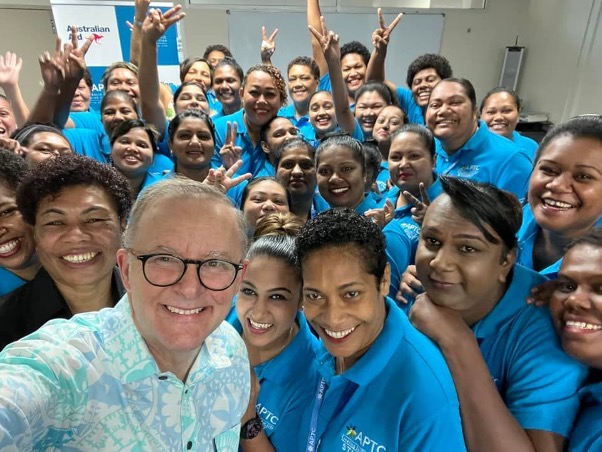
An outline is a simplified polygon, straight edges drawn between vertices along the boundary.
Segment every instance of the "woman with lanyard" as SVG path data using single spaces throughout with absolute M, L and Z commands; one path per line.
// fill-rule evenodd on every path
M 247 254 L 246 261 L 247 267 L 236 301 L 236 319 L 232 319 L 232 324 L 242 335 L 249 353 L 249 359 L 258 380 L 252 391 L 252 400 L 247 411 L 241 421 L 241 450 L 291 450 L 291 433 L 297 431 L 304 408 L 312 402 L 313 394 L 308 389 L 315 380 L 315 353 L 317 349 L 317 340 L 310 330 L 301 309 L 301 297 L 302 281 L 295 257 L 294 237 L 302 223 L 295 215 L 284 221 L 284 215 L 268 215 L 261 224 L 268 222 L 272 226 L 262 227 L 264 235 L 256 237 Z M 271 221 L 271 217 L 280 217 L 282 221 L 275 224 Z
M 600 292 L 600 286 L 602 282 L 602 229 L 596 228 L 570 244 L 564 256 L 549 304 L 551 316 L 559 335 L 565 352 L 590 368 L 587 384 L 580 392 L 580 410 L 570 437 L 568 450 L 575 452 L 584 452 L 602 450 L 602 425 L 600 421 L 602 414 L 602 345 L 600 331 L 602 327 L 602 302 Z
M 589 116 L 574 118 L 560 124 L 549 132 L 543 139 L 535 158 L 535 165 L 529 183 L 528 203 L 523 207 L 523 223 L 518 233 L 519 251 L 518 263 L 553 279 L 558 271 L 567 244 L 583 235 L 595 225 L 599 225 L 602 214 L 602 199 L 599 195 L 602 191 L 602 118 Z
M 406 316 L 386 295 L 389 289 L 389 268 L 386 261 L 384 236 L 376 224 L 350 209 L 332 209 L 305 223 L 297 239 L 296 250 L 303 277 L 303 312 L 321 340 L 318 362 L 319 381 L 313 390 L 313 401 L 305 409 L 296 450 L 316 451 L 349 450 L 436 450 L 461 451 L 465 449 L 454 386 L 440 351 L 423 335 L 412 328 Z
M 517 94 L 509 88 L 501 87 L 497 87 L 487 93 L 481 102 L 480 113 L 481 118 L 487 125 L 491 131 L 507 138 L 512 141 L 525 151 L 533 159 L 539 146 L 537 142 L 529 138 L 522 135 L 515 130 L 517 125 L 521 109 L 521 101 Z
M 439 174 L 465 178 L 492 184 L 500 188 L 514 193 L 520 200 L 526 196 L 527 184 L 532 168 L 531 159 L 524 151 L 508 140 L 490 131 L 484 122 L 478 120 L 478 112 L 476 104 L 476 96 L 473 85 L 467 79 L 451 78 L 439 82 L 431 92 L 426 114 L 426 124 L 437 139 L 437 155 L 435 171 Z
M 443 175 L 440 180 L 444 192 L 429 205 L 424 218 L 416 257 L 417 275 L 425 290 L 411 306 L 409 317 L 414 326 L 431 338 L 441 349 L 449 366 L 458 394 L 466 443 L 469 450 L 485 448 L 492 451 L 524 450 L 547 451 L 562 451 L 578 409 L 577 391 L 585 379 L 586 369 L 562 351 L 548 313 L 525 304 L 530 288 L 546 280 L 538 273 L 515 264 L 517 248 L 516 234 L 521 222 L 520 204 L 514 195 L 489 185 Z

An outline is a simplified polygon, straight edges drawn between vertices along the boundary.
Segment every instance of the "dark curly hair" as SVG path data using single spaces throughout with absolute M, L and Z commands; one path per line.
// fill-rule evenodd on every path
M 335 208 L 322 213 L 313 219 L 308 220 L 302 228 L 296 240 L 296 255 L 298 264 L 303 269 L 303 263 L 307 256 L 314 252 L 330 247 L 345 249 L 357 254 L 360 262 L 362 262 L 366 272 L 375 276 L 378 284 L 382 280 L 387 263 L 385 238 L 379 226 L 368 218 L 348 208 Z
M 425 54 L 416 58 L 409 66 L 407 70 L 406 83 L 408 87 L 411 87 L 415 76 L 419 72 L 425 69 L 433 68 L 442 80 L 453 76 L 453 72 L 449 61 L 443 56 L 436 54 Z
M 206 47 L 202 57 L 204 60 L 208 60 L 208 58 L 211 52 L 216 51 L 223 53 L 225 57 L 229 58 L 233 58 L 233 56 L 230 50 L 225 46 L 221 44 L 214 44 Z
M 80 186 L 93 186 L 102 188 L 113 202 L 120 219 L 126 219 L 132 206 L 132 201 L 129 182 L 115 169 L 90 158 L 74 154 L 69 155 L 63 155 L 53 159 L 48 159 L 35 166 L 25 177 L 19 186 L 17 192 L 17 205 L 26 223 L 34 226 L 38 207 L 43 198 L 57 196 L 65 187 Z
M 248 79 L 251 74 L 258 71 L 264 72 L 268 74 L 272 80 L 277 90 L 278 90 L 282 106 L 287 104 L 287 97 L 286 84 L 280 70 L 275 67 L 275 66 L 263 64 L 258 64 L 248 69 L 242 82 L 241 88 L 244 90 Z
M 361 57 L 365 65 L 367 66 L 370 58 L 370 51 L 363 44 L 358 41 L 352 41 L 345 44 L 341 47 L 340 52 L 341 60 L 348 54 L 359 54 Z
M 20 183 L 28 172 L 29 168 L 28 164 L 25 162 L 24 158 L 16 154 L 9 150 L 0 147 L 0 182 L 12 191 L 16 191 Z
M 301 66 L 305 66 L 309 68 L 312 75 L 316 80 L 320 80 L 320 71 L 318 66 L 316 62 L 312 58 L 305 56 L 299 56 L 292 59 L 289 63 L 287 69 L 287 74 L 289 73 L 292 67 L 296 65 Z

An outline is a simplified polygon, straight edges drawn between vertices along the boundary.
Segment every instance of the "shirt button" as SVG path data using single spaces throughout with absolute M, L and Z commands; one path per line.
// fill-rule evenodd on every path
M 158 377 L 160 381 L 161 380 L 167 380 L 167 376 L 163 375 L 162 375 Z
M 192 441 L 188 441 L 187 446 L 187 450 L 193 449 L 192 448 L 193 445 Z

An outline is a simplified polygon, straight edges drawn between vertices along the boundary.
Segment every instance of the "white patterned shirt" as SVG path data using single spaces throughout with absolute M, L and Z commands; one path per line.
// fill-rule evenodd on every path
M 133 321 L 127 295 L 113 308 L 74 316 L 71 320 L 53 320 L 29 336 L 8 346 L 0 355 L 0 451 L 33 450 L 187 451 L 237 451 L 240 420 L 248 404 L 250 387 L 249 364 L 245 346 L 237 332 L 224 321 L 206 340 L 184 383 L 170 372 L 161 373 Z

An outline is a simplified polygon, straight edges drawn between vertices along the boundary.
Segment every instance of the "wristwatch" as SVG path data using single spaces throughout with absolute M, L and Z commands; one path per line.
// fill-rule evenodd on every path
M 241 439 L 249 440 L 254 438 L 260 434 L 263 429 L 263 424 L 259 416 L 257 414 L 255 417 L 249 420 L 241 427 L 240 436 Z

